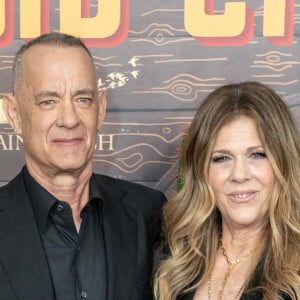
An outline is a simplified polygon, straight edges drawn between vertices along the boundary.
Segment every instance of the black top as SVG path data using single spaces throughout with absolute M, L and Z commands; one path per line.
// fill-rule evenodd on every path
M 254 274 L 255 274 L 251 279 L 249 285 L 250 291 L 243 293 L 239 299 L 240 300 L 261 300 L 263 297 L 263 293 L 260 289 L 252 290 L 260 286 L 261 279 L 261 275 L 260 275 L 262 271 L 261 269 L 262 265 L 258 263 L 258 265 Z M 177 299 L 180 300 L 193 300 L 194 295 L 196 291 L 193 291 L 189 293 L 178 297 Z M 281 294 L 283 300 L 289 300 L 291 298 L 284 294 Z
M 80 214 L 82 221 L 79 233 L 76 230 L 70 206 L 67 202 L 60 201 L 48 192 L 31 177 L 27 169 L 25 169 L 25 184 L 29 194 L 35 215 L 48 262 L 54 288 L 57 300 L 106 299 L 106 271 L 105 250 L 103 242 L 102 221 L 102 217 L 104 210 L 101 192 L 98 187 L 93 176 L 90 182 L 90 194 L 89 201 Z
M 244 294 L 238 299 L 243 300 L 261 300 L 262 298 L 262 297 L 261 293 L 255 292 L 254 292 L 250 294 Z M 194 294 L 194 292 L 193 292 L 191 293 L 190 293 L 178 298 L 178 300 L 193 300 Z
M 239 300 L 261 300 L 263 296 L 262 293 L 258 292 L 250 292 L 248 293 L 242 294 Z M 184 295 L 178 298 L 178 300 L 193 300 L 194 294 L 194 292 L 191 292 L 191 293 Z M 281 298 L 285 300 L 290 300 L 290 297 L 289 297 L 285 295 L 280 295 L 284 298 Z
M 260 300 L 263 298 L 263 294 L 262 290 L 258 288 L 261 284 L 262 280 L 262 271 L 263 265 L 261 260 L 256 267 L 254 274 L 250 280 L 249 285 L 249 291 L 244 293 L 240 296 L 239 300 Z M 161 241 L 161 245 L 164 245 L 162 246 L 157 248 L 156 251 L 157 260 L 159 261 L 167 258 L 169 254 L 168 246 L 167 248 L 166 244 L 165 239 L 162 233 L 160 237 Z M 193 299 L 195 295 L 195 290 L 194 290 L 190 292 L 176 297 L 177 300 L 193 300 Z M 189 286 L 189 287 L 193 285 L 200 280 L 201 277 L 201 273 Z M 282 299 L 287 300 L 291 300 L 290 297 L 285 294 L 281 293 L 281 295 Z

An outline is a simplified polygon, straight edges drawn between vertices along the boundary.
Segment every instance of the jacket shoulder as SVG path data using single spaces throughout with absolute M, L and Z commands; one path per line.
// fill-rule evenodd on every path
M 143 185 L 131 182 L 125 180 L 119 179 L 104 175 L 95 174 L 96 181 L 98 184 L 102 193 L 109 198 L 111 197 L 111 194 L 116 194 L 120 195 L 119 199 L 122 203 L 134 208 L 148 211 L 160 209 L 166 199 L 162 192 Z
M 22 178 L 22 173 L 20 173 L 14 178 L 6 184 L 5 185 L 0 187 L 0 210 L 5 208 L 16 199 L 15 195 L 19 195 L 23 193 L 24 186 Z

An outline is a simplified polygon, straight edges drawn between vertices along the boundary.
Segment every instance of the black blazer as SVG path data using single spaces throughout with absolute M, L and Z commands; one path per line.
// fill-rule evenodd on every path
M 104 198 L 104 206 L 103 227 L 107 268 L 107 300 L 151 300 L 152 296 L 150 283 L 152 274 L 152 244 L 155 237 L 154 223 L 166 198 L 159 192 L 143 186 L 97 174 L 96 179 Z M 7 185 L 0 188 L 0 299 L 11 300 L 55 300 L 54 292 L 47 260 L 32 207 L 23 180 L 23 171 Z

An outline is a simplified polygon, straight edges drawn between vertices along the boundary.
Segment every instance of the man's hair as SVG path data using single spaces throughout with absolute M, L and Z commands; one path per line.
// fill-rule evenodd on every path
M 22 68 L 22 60 L 25 52 L 32 47 L 36 45 L 54 46 L 63 47 L 76 47 L 84 49 L 89 56 L 93 62 L 92 54 L 80 38 L 75 37 L 67 34 L 55 32 L 50 32 L 52 33 L 47 33 L 39 36 L 22 45 L 15 55 L 13 67 L 13 77 L 14 83 L 13 90 L 15 94 L 16 83 L 20 75 Z

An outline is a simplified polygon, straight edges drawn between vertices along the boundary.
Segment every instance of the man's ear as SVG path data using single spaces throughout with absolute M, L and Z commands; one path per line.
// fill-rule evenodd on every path
M 20 118 L 17 100 L 16 99 L 12 94 L 5 94 L 3 97 L 3 109 L 7 119 L 9 123 L 14 130 L 14 131 L 17 135 L 21 135 L 22 132 L 21 131 Z
M 101 90 L 99 91 L 98 92 L 98 116 L 97 129 L 98 131 L 101 127 L 105 116 L 106 110 L 106 103 L 107 105 L 106 99 L 106 95 L 105 91 Z

